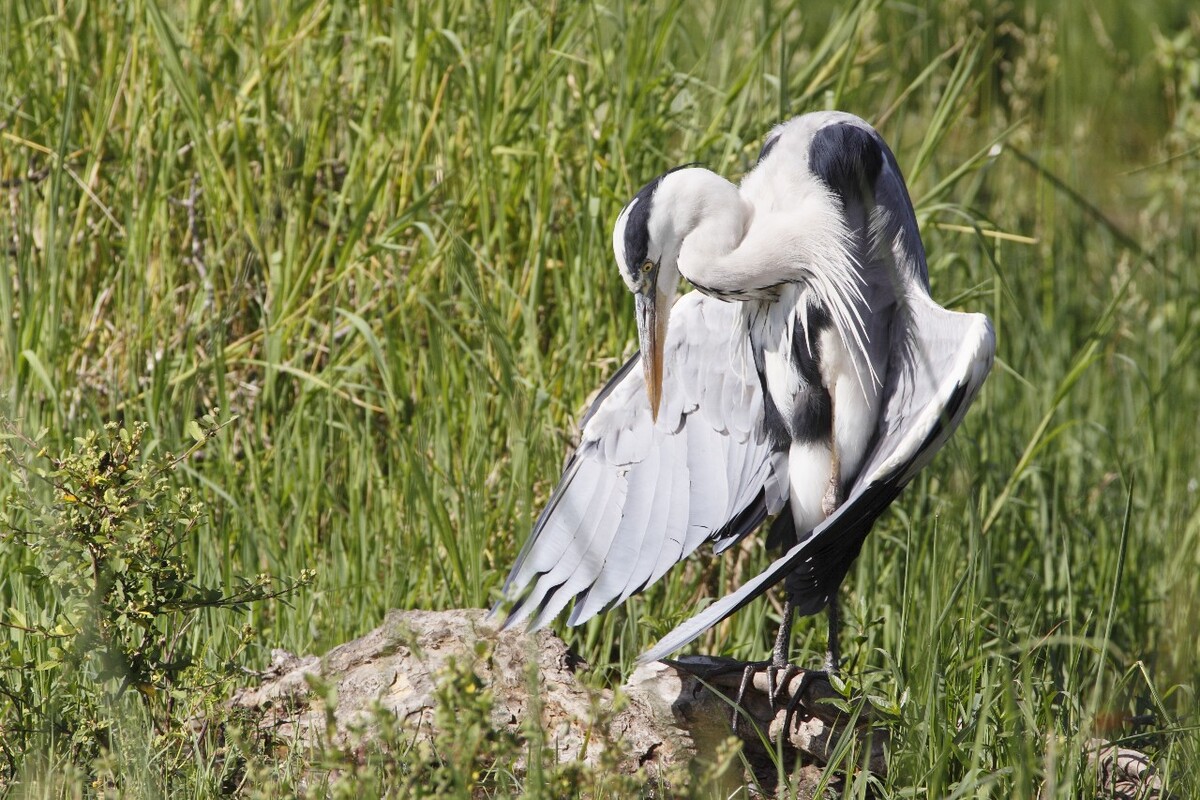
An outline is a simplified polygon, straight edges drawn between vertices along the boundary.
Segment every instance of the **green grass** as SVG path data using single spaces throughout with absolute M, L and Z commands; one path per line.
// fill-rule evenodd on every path
M 159 449 L 183 449 L 185 423 L 214 405 L 239 418 L 186 471 L 212 508 L 193 555 L 202 580 L 232 586 L 236 576 L 318 569 L 318 581 L 291 601 L 252 608 L 259 665 L 272 647 L 316 653 L 376 626 L 387 608 L 486 606 L 553 485 L 586 398 L 636 345 L 630 300 L 611 263 L 610 226 L 619 207 L 652 175 L 692 160 L 735 178 L 747 171 L 768 128 L 795 113 L 836 106 L 876 122 L 907 173 L 928 251 L 934 296 L 956 308 L 987 312 L 998 331 L 997 367 L 958 436 L 877 525 L 847 583 L 845 656 L 852 681 L 900 707 L 892 766 L 880 796 L 1075 797 L 1083 790 L 1082 743 L 1099 734 L 1152 753 L 1177 796 L 1200 794 L 1196 693 L 1200 671 L 1200 443 L 1200 272 L 1200 19 L 1189 2 L 1006 5 L 994 12 L 981 3 L 656 3 L 296 2 L 56 3 L 16 0 L 0 5 L 0 247 L 0 412 L 59 446 L 112 418 L 149 421 Z M 616 680 L 645 646 L 768 556 L 752 546 L 719 562 L 695 558 L 646 594 L 567 636 L 605 680 Z M 699 651 L 758 658 L 768 647 L 774 602 L 754 605 L 700 640 Z M 9 541 L 0 546 L 0 605 L 51 614 L 55 599 L 32 593 L 16 570 L 31 556 Z M 220 784 L 204 764 L 184 781 L 138 772 L 130 785 L 150 794 L 212 796 Z M 212 615 L 192 632 L 214 663 L 236 648 L 241 621 Z M 1097 719 L 1153 713 L 1150 728 L 1099 730 Z M 798 643 L 810 659 L 823 648 L 823 625 L 800 624 Z M 73 794 L 47 771 L 25 776 L 43 795 Z

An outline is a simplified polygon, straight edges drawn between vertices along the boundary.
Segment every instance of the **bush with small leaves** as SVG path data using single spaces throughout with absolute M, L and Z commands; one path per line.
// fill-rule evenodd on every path
M 9 421 L 0 421 L 0 455 L 18 490 L 6 499 L 0 521 L 3 545 L 24 549 L 27 559 L 19 577 L 27 602 L 9 607 L 0 622 L 10 635 L 6 668 L 0 672 L 0 749 L 9 777 L 18 771 L 25 751 L 58 752 L 86 771 L 112 744 L 120 715 L 132 713 L 147 717 L 157 738 L 155 752 L 168 754 L 159 767 L 169 772 L 188 759 L 189 726 L 199 708 L 211 707 L 225 689 L 234 664 L 253 632 L 247 625 L 241 629 L 241 646 L 222 668 L 213 668 L 194 656 L 188 634 L 201 609 L 244 610 L 249 603 L 280 597 L 313 580 L 311 572 L 281 583 L 263 575 L 239 582 L 231 591 L 200 585 L 186 555 L 188 543 L 205 521 L 205 505 L 175 477 L 175 470 L 223 428 L 215 411 L 187 426 L 194 443 L 180 455 L 144 453 L 147 426 L 110 424 L 74 440 L 74 447 L 54 457 L 39 442 L 47 432 L 30 438 Z

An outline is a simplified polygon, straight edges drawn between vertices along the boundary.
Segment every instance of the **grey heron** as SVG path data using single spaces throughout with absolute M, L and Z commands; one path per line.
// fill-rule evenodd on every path
M 881 136 L 862 119 L 843 112 L 815 112 L 792 119 L 770 131 L 755 167 L 738 186 L 707 169 L 691 166 L 674 169 L 649 182 L 620 212 L 612 240 L 622 278 L 634 295 L 641 350 L 608 383 L 581 422 L 581 440 L 506 581 L 507 625 L 544 626 L 575 600 L 568 622 L 574 626 L 633 596 L 707 541 L 718 555 L 774 517 L 772 533 L 785 539 L 784 553 L 763 571 L 677 627 L 640 658 L 657 661 L 685 645 L 783 579 L 786 585 L 784 615 L 771 662 L 786 664 L 793 616 L 829 611 L 828 669 L 838 668 L 837 591 L 876 519 L 945 443 L 970 406 L 992 365 L 995 335 L 986 316 L 948 311 L 930 297 L 926 259 L 911 200 L 896 160 Z M 697 290 L 675 300 L 681 275 Z

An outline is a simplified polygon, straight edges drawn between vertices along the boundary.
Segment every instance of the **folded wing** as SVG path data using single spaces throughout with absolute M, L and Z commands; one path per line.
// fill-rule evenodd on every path
M 663 403 L 657 423 L 653 423 L 638 356 L 620 369 L 584 417 L 580 444 L 504 585 L 505 600 L 511 603 L 505 627 L 529 620 L 532 629 L 547 624 L 574 598 L 575 605 L 568 622 L 575 626 L 648 586 L 707 540 L 719 551 L 751 532 L 769 515 L 778 513 L 787 499 L 786 460 L 774 453 L 763 429 L 763 398 L 739 304 L 721 302 L 694 292 L 683 296 L 674 306 L 664 354 Z
M 951 312 L 938 305 L 921 290 L 911 293 L 905 313 L 898 318 L 894 350 L 889 360 L 884 402 L 873 445 L 844 503 L 806 538 L 777 559 L 762 573 L 673 630 L 639 659 L 642 663 L 658 660 L 681 648 L 786 577 L 790 588 L 819 610 L 837 588 L 875 520 L 909 481 L 928 463 L 958 426 L 989 372 L 994 357 L 994 335 L 989 321 L 982 315 Z

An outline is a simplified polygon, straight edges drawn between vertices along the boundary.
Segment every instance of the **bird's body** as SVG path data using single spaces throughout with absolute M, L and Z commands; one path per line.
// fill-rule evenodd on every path
M 826 112 L 796 118 L 771 132 L 756 167 L 738 187 L 704 168 L 675 169 L 650 183 L 623 210 L 614 229 L 614 247 L 623 277 L 635 295 L 642 341 L 642 372 L 627 364 L 606 388 L 584 420 L 582 442 L 505 585 L 514 602 L 509 625 L 536 613 L 532 625 L 544 624 L 575 597 L 570 623 L 576 624 L 650 584 L 707 539 L 719 553 L 776 514 L 791 522 L 788 553 L 760 576 L 679 628 L 648 655 L 663 656 L 786 576 L 789 607 L 810 615 L 829 605 L 875 518 L 941 445 L 961 418 L 989 368 L 994 341 L 985 317 L 947 312 L 929 298 L 926 266 L 912 207 L 891 152 L 872 128 L 852 115 Z M 700 291 L 674 302 L 680 275 Z

